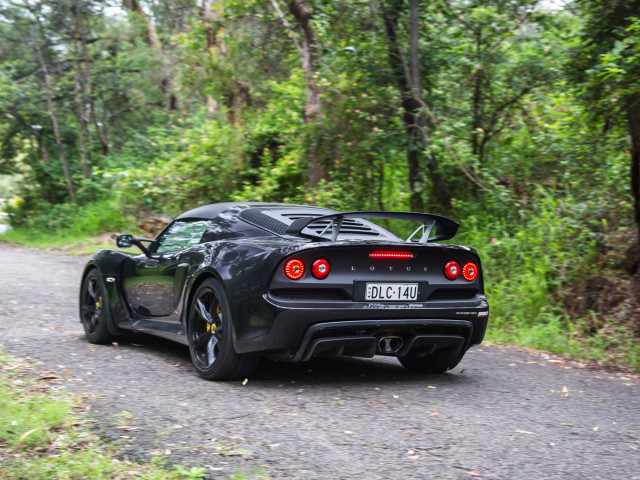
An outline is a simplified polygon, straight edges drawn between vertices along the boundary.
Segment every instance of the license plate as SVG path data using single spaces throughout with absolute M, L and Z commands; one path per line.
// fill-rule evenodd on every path
M 418 284 L 416 283 L 403 284 L 395 283 L 367 283 L 366 285 L 365 300 L 410 301 L 417 300 L 418 292 Z

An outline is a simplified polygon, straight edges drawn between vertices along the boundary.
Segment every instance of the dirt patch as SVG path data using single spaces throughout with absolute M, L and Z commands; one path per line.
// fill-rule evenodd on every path
M 587 276 L 577 281 L 572 287 L 561 293 L 566 310 L 572 318 L 581 320 L 586 330 L 591 333 L 598 332 L 601 336 L 610 337 L 619 336 L 622 328 L 640 342 L 640 249 L 636 231 L 624 231 L 609 235 L 597 263 L 592 269 L 599 273 Z
M 148 213 L 140 213 L 139 218 L 145 219 L 138 224 L 138 228 L 143 232 L 146 238 L 155 238 L 172 220 L 171 218 L 165 215 L 160 215 L 152 213 L 146 212 Z

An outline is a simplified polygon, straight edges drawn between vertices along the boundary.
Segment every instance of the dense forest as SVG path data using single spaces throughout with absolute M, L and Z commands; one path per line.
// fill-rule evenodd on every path
M 456 241 L 477 247 L 483 260 L 493 339 L 640 366 L 640 27 L 640 0 L 578 0 L 565 4 L 550 1 L 384 0 L 110 0 L 0 0 L 0 193 L 15 231 L 40 235 L 87 236 L 139 226 L 149 216 L 172 215 L 201 204 L 232 200 L 277 201 L 308 203 L 339 209 L 412 210 L 444 214 L 462 223 Z

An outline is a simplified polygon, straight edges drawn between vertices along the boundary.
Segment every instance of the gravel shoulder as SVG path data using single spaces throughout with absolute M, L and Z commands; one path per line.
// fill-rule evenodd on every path
M 628 374 L 578 369 L 557 357 L 526 352 L 506 347 L 482 346 L 471 350 L 457 368 L 444 375 L 421 376 L 405 372 L 394 359 L 321 359 L 302 364 L 266 362 L 249 382 L 214 383 L 200 379 L 191 365 L 186 347 L 149 336 L 133 336 L 109 347 L 88 344 L 77 318 L 79 278 L 87 258 L 46 254 L 0 244 L 0 346 L 6 353 L 41 361 L 42 368 L 64 378 L 69 390 L 88 393 L 97 428 L 103 437 L 122 446 L 125 455 L 136 459 L 166 454 L 172 462 L 208 467 L 211 478 L 223 478 L 241 470 L 249 473 L 261 467 L 273 478 L 320 479 L 380 478 L 593 479 L 640 479 L 640 383 Z

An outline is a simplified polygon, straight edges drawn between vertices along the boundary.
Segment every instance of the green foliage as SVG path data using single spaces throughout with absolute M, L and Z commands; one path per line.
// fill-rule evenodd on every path
M 18 399 L 11 391 L 11 384 L 4 375 L 0 380 L 0 408 L 3 412 L 4 421 L 0 425 L 0 443 L 12 447 L 22 446 L 36 449 L 52 441 L 56 436 L 56 430 L 62 427 L 71 408 L 69 404 L 65 402 L 49 399 L 41 395 L 25 396 Z
M 38 203 L 38 211 L 33 207 L 29 210 L 25 208 L 26 203 L 21 198 L 16 198 L 5 207 L 10 216 L 11 224 L 32 231 L 35 237 L 44 234 L 53 236 L 72 237 L 94 236 L 109 231 L 114 232 L 132 222 L 122 213 L 121 204 L 112 199 L 108 198 L 79 207 L 75 205 L 65 203 L 52 205 L 44 202 Z

